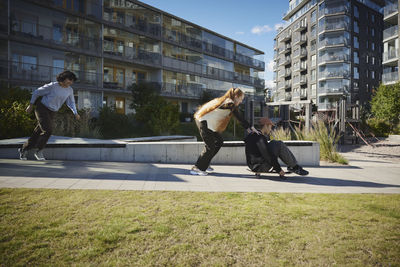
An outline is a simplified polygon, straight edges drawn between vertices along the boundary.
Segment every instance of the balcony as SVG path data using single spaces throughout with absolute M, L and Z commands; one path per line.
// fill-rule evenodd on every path
M 398 25 L 394 25 L 396 26 L 393 26 L 389 28 L 384 30 L 383 33 L 383 41 L 385 42 L 392 38 L 394 38 L 398 37 L 398 30 L 399 26 Z
M 181 98 L 191 98 L 196 99 L 200 97 L 201 96 L 204 89 L 204 85 L 202 84 L 190 83 L 177 84 L 173 83 L 163 83 L 162 82 L 161 87 L 160 95 L 168 97 Z
M 324 65 L 329 63 L 346 62 L 350 60 L 350 56 L 337 51 L 333 54 L 326 54 L 322 56 L 319 57 L 319 65 Z
M 395 25 L 397 22 L 398 8 L 398 4 L 397 2 L 385 6 L 384 9 L 384 21 L 390 22 L 394 22 Z
M 396 82 L 399 81 L 399 74 L 396 70 L 395 72 L 383 73 L 382 78 L 383 85 L 384 84 L 391 84 Z
M 302 75 L 301 74 L 300 79 L 299 81 L 300 85 L 304 85 L 307 84 L 307 76 L 306 75 Z
M 291 40 L 291 31 L 289 30 L 284 32 L 280 35 L 280 36 L 278 40 L 280 42 L 285 42 Z
M 324 16 L 332 15 L 347 14 L 349 13 L 349 6 L 347 1 L 342 1 L 341 5 L 340 5 L 333 7 L 326 6 L 325 8 L 319 11 L 319 16 L 320 18 Z M 340 3 L 336 3 L 334 4 L 338 4 Z
M 120 60 L 132 61 L 139 64 L 157 66 L 161 65 L 161 55 L 158 53 L 146 51 L 141 49 L 137 49 L 136 47 L 131 47 L 119 45 L 114 45 L 114 42 L 110 41 L 104 40 L 104 56 L 115 59 Z
M 293 91 L 292 94 L 292 98 L 293 100 L 297 100 L 300 99 L 300 93 L 298 89 L 297 89 Z
M 397 50 L 396 49 L 392 49 L 388 51 L 383 53 L 383 64 L 387 65 L 396 66 L 399 58 L 399 54 Z
M 242 64 L 259 69 L 264 71 L 265 69 L 265 62 L 240 54 L 234 54 L 234 60 Z
M 220 47 L 214 44 L 204 41 L 203 42 L 203 51 L 210 53 L 210 54 L 215 55 L 221 57 L 227 58 L 231 60 L 234 58 L 234 52 L 231 50 L 226 49 L 222 47 Z
M 287 90 L 291 88 L 292 86 L 292 84 L 290 80 L 286 80 L 284 84 L 284 89 Z
M 21 20 L 13 20 L 11 22 L 12 26 L 10 31 L 11 35 L 18 38 L 22 38 L 29 41 L 29 43 L 33 45 L 35 44 L 57 48 L 61 48 L 64 50 L 75 50 L 81 53 L 91 53 L 97 55 L 101 53 L 101 41 L 99 37 L 99 39 L 89 38 L 81 34 L 74 32 L 66 31 L 62 31 L 58 32 L 58 35 L 55 35 L 53 27 L 46 26 Z
M 294 41 L 294 44 L 299 44 L 299 45 L 303 44 L 307 42 L 307 36 L 305 35 L 300 35 L 302 36 L 298 36 L 294 39 L 293 43 Z
M 306 71 L 307 69 L 307 62 L 306 61 L 302 61 L 300 64 L 300 71 Z
M 306 30 L 307 28 L 307 23 L 304 21 L 299 21 L 299 22 L 295 24 L 293 29 L 295 32 L 300 31 Z
M 285 57 L 285 58 L 281 64 L 282 65 L 290 65 L 291 63 L 291 58 L 292 57 L 289 56 Z
M 318 103 L 318 111 L 323 111 L 336 110 L 337 106 L 336 102 L 324 102 L 322 103 Z
M 300 58 L 308 57 L 307 56 L 307 49 L 306 48 L 302 48 L 300 52 Z
M 342 78 L 350 78 L 350 71 L 346 70 L 342 70 L 338 69 L 338 70 L 327 71 L 323 71 L 319 73 L 319 80 L 333 79 Z
M 290 43 L 289 43 L 285 45 L 280 47 L 279 50 L 279 54 L 286 53 L 290 52 L 291 51 L 291 47 Z
M 291 76 L 291 69 L 289 68 L 287 69 L 285 69 L 284 76 L 285 78 Z
M 325 48 L 325 47 L 340 46 L 348 46 L 349 44 L 349 39 L 344 37 L 334 38 L 325 38 L 321 41 L 319 43 L 319 50 Z
M 343 31 L 349 28 L 349 23 L 345 21 L 340 21 L 336 23 L 325 23 L 323 26 L 319 27 L 319 33 L 330 31 Z
M 292 97 L 291 93 L 289 92 L 285 92 L 285 93 L 284 97 L 285 96 L 284 100 L 287 101 L 291 101 Z
M 318 90 L 318 94 L 321 96 L 326 95 L 342 95 L 348 92 L 349 88 L 348 85 L 346 85 L 338 83 L 339 84 L 334 85 L 330 84 L 326 84 L 322 86 L 320 86 Z

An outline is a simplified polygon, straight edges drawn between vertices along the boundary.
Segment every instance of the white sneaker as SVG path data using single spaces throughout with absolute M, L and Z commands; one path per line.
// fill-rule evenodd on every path
M 43 154 L 42 150 L 39 150 L 34 153 L 35 158 L 39 161 L 44 161 L 46 160 Z
M 214 172 L 214 170 L 210 165 L 206 170 L 206 172 L 211 173 L 209 172 Z
M 195 166 L 193 166 L 190 172 L 193 176 L 194 175 L 206 176 L 208 173 L 204 171 L 202 171 Z
M 19 155 L 20 160 L 27 160 L 28 151 L 23 151 L 22 148 L 20 148 L 18 149 Z

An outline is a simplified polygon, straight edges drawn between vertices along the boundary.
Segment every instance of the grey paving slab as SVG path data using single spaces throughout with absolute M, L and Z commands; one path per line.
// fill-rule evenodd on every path
M 311 173 L 305 177 L 289 174 L 286 180 L 282 180 L 275 174 L 267 174 L 258 179 L 243 165 L 238 166 L 214 165 L 215 171 L 207 176 L 192 176 L 189 172 L 191 165 L 185 164 L 133 163 L 124 162 L 76 161 L 66 161 L 58 160 L 41 162 L 37 161 L 24 161 L 13 159 L 0 159 L 0 187 L 5 188 L 9 187 L 36 188 L 81 189 L 138 190 L 196 191 L 221 192 L 269 192 L 320 193 L 387 193 L 396 194 L 400 193 L 400 163 L 375 159 L 349 154 L 350 164 L 346 166 L 323 163 L 318 167 L 306 168 Z

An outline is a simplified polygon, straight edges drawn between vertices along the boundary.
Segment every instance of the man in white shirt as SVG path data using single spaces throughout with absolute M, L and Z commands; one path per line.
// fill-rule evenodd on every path
M 74 73 L 70 71 L 65 71 L 57 75 L 57 82 L 52 82 L 41 87 L 34 91 L 29 105 L 26 110 L 26 112 L 31 113 L 36 103 L 35 113 L 38 123 L 31 137 L 23 145 L 19 150 L 21 160 L 27 160 L 28 151 L 32 149 L 36 149 L 34 155 L 37 160 L 45 160 L 45 158 L 42 151 L 51 135 L 54 115 L 61 107 L 65 102 L 75 115 L 76 119 L 81 119 L 76 108 L 73 92 L 71 86 L 77 79 Z M 40 101 L 37 101 L 39 97 L 42 97 Z

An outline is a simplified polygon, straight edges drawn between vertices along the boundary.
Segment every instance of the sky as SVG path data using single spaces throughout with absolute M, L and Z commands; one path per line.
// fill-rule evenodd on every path
M 282 19 L 283 15 L 289 8 L 289 1 L 285 0 L 205 0 L 140 0 L 142 2 L 208 29 L 245 44 L 264 52 L 265 70 L 264 77 L 267 87 L 273 87 L 272 79 L 273 55 L 273 41 L 276 34 L 276 29 L 284 23 Z

